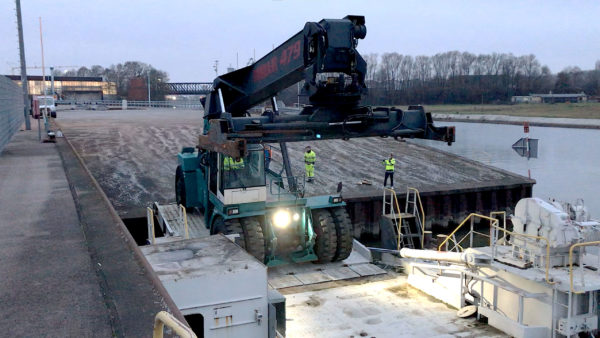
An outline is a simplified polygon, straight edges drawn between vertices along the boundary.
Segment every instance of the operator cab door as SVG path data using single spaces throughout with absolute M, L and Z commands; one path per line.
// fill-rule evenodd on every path
M 218 188 L 217 196 L 221 202 L 225 205 L 258 202 L 262 202 L 266 201 L 265 168 L 264 150 L 261 145 L 248 145 L 248 155 L 239 161 L 222 154 L 218 154 Z

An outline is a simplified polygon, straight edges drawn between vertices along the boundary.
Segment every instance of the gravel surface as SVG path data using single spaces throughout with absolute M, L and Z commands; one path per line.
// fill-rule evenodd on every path
M 165 202 L 174 202 L 174 175 L 177 164 L 176 155 L 183 146 L 194 146 L 202 128 L 202 112 L 197 110 L 151 109 L 147 110 L 109 111 L 62 111 L 57 121 L 62 130 L 74 145 L 121 215 L 149 205 L 154 201 Z M 407 186 L 417 187 L 422 191 L 448 190 L 522 182 L 523 177 L 440 151 L 407 142 L 399 142 L 389 138 L 365 138 L 346 141 L 339 140 L 287 143 L 295 176 L 304 173 L 303 152 L 305 145 L 311 145 L 317 156 L 314 183 L 307 183 L 306 192 L 307 196 L 335 193 L 339 181 L 344 182 L 344 196 L 372 196 L 380 194 L 383 181 L 384 167 L 381 161 L 392 153 L 397 159 L 395 181 L 396 190 L 404 191 Z M 281 157 L 275 148 L 272 168 L 277 170 Z M 357 185 L 363 178 L 371 181 L 374 185 Z

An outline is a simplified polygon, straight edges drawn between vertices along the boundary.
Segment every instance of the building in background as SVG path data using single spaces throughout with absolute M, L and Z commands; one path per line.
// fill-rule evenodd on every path
M 61 76 L 54 76 L 54 94 L 58 100 L 73 100 L 77 101 L 98 100 L 111 100 L 117 98 L 117 87 L 115 82 L 104 81 L 103 77 L 83 77 Z M 43 85 L 42 76 L 28 75 L 28 79 L 29 95 L 34 96 L 39 95 L 43 95 Z M 21 80 L 20 75 L 5 75 L 19 85 L 21 85 Z M 51 76 L 46 76 L 45 85 L 48 93 L 51 87 Z
M 570 102 L 570 103 L 587 102 L 589 97 L 584 93 L 555 94 L 551 92 L 547 94 L 531 94 L 527 96 L 511 96 L 511 103 L 563 103 Z
M 130 78 L 127 94 L 127 99 L 130 101 L 148 101 L 148 91 L 147 80 L 142 77 L 136 77 L 131 79 Z

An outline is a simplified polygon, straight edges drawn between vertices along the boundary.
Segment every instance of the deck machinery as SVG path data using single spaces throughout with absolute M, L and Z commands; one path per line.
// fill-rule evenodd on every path
M 366 63 L 356 49 L 359 40 L 367 36 L 364 16 L 347 16 L 342 19 L 329 19 L 306 23 L 305 28 L 252 65 L 217 77 L 214 81 L 213 89 L 204 101 L 204 132 L 199 138 L 196 148 L 184 148 L 178 155 L 179 164 L 176 173 L 176 202 L 188 208 L 196 208 L 203 213 L 206 225 L 212 233 L 239 234 L 238 243 L 253 255 L 269 265 L 307 261 L 331 262 L 345 259 L 352 250 L 352 225 L 340 193 L 341 185 L 336 195 L 304 197 L 304 177 L 292 173 L 286 142 L 292 142 L 377 136 L 400 138 L 420 138 L 444 141 L 450 144 L 454 141 L 454 127 L 435 127 L 430 114 L 425 112 L 421 106 L 413 106 L 406 110 L 390 107 L 361 106 L 361 98 L 367 89 L 365 83 Z M 275 97 L 278 92 L 303 80 L 302 94 L 308 96 L 310 104 L 293 113 L 284 113 L 278 109 Z M 265 168 L 264 144 L 278 143 L 282 157 L 282 170 L 278 172 Z M 273 108 L 258 116 L 249 114 L 249 108 L 270 99 Z
M 454 307 L 461 308 L 468 304 L 461 312 L 465 315 L 476 311 L 478 316 L 485 316 L 489 324 L 514 337 L 524 338 L 553 337 L 586 337 L 597 336 L 599 319 L 598 312 L 598 302 L 600 295 L 600 221 L 591 219 L 581 199 L 574 204 L 551 201 L 547 202 L 538 198 L 523 198 L 516 204 L 515 213 L 511 216 L 512 232 L 497 222 L 490 225 L 489 236 L 473 230 L 464 236 L 462 241 L 455 241 L 452 236 L 446 238 L 447 250 L 459 252 L 401 249 L 400 255 L 407 259 L 403 261 L 409 284 Z M 473 240 L 473 234 L 486 241 Z M 443 249 L 445 243 L 441 243 L 437 249 Z

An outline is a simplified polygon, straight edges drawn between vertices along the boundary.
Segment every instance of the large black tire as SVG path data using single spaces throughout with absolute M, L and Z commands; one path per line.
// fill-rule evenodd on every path
M 313 210 L 312 216 L 313 220 L 313 230 L 316 235 L 316 238 L 314 250 L 318 258 L 318 263 L 327 263 L 332 261 L 336 254 L 337 244 L 337 236 L 334 222 L 330 212 L 324 209 Z
M 339 207 L 330 209 L 335 226 L 336 231 L 337 241 L 336 253 L 332 261 L 340 261 L 345 259 L 351 254 L 353 245 L 353 230 L 352 223 L 350 217 L 348 213 L 344 207 Z
M 226 235 L 233 234 L 238 234 L 239 238 L 235 240 L 237 244 L 248 252 L 262 262 L 264 262 L 265 254 L 265 245 L 263 232 L 260 223 L 257 219 L 252 217 L 244 218 L 240 218 L 225 220 L 222 217 L 218 216 L 213 223 L 211 234 L 216 234 L 221 233 Z
M 221 233 L 226 235 L 233 234 L 240 234 L 241 243 L 239 243 L 244 249 L 245 247 L 244 236 L 241 224 L 239 219 L 233 219 L 225 220 L 220 216 L 216 216 L 215 220 L 213 221 L 213 225 L 211 229 L 211 235 L 213 235 Z
M 241 218 L 241 227 L 243 231 L 245 243 L 245 247 L 246 251 L 255 257 L 263 263 L 265 259 L 265 242 L 264 237 L 263 230 L 260 223 L 258 219 L 254 217 Z
M 184 177 L 183 170 L 182 171 L 181 165 L 178 165 L 176 169 L 175 187 L 176 201 L 177 205 L 182 205 L 187 208 L 186 201 L 186 194 Z

